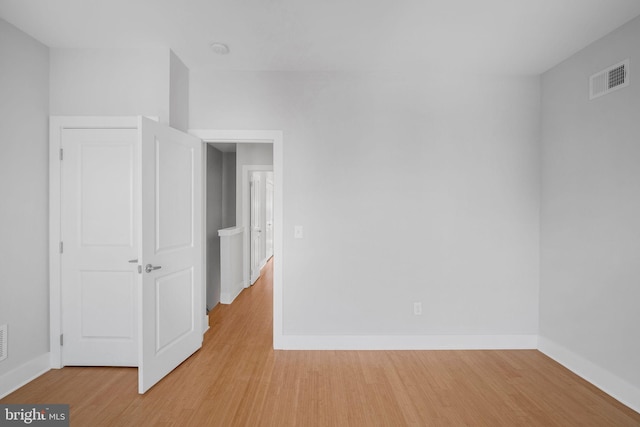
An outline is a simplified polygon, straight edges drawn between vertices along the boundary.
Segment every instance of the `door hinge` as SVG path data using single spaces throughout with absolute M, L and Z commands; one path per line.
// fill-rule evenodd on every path
M 63 334 L 60 334 L 60 346 L 63 346 Z
M 64 250 L 63 242 L 61 241 L 60 240 L 59 249 L 60 253 L 62 254 Z
M 59 151 L 59 158 L 61 162 L 63 159 L 63 150 L 62 147 Z
M 139 265 L 137 266 L 138 274 L 142 274 L 142 265 Z

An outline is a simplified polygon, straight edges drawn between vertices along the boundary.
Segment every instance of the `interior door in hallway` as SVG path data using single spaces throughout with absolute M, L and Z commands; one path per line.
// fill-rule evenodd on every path
M 267 172 L 266 175 L 265 200 L 265 243 L 266 253 L 265 257 L 267 260 L 273 256 L 274 224 L 274 216 L 273 211 L 274 199 L 274 195 L 273 172 Z
M 263 258 L 263 236 L 262 223 L 263 215 L 262 192 L 262 172 L 252 172 L 250 176 L 250 277 L 250 283 L 252 284 L 259 278 L 260 272 L 261 262 Z

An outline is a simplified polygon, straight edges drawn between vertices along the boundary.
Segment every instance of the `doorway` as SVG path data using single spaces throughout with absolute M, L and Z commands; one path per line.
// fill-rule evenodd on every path
M 201 130 L 190 130 L 190 133 L 198 137 L 206 143 L 266 144 L 272 144 L 273 166 L 273 284 L 273 349 L 283 349 L 284 345 L 282 320 L 283 316 L 283 242 L 284 238 L 283 207 L 283 135 L 281 131 L 219 130 L 199 129 Z M 206 251 L 203 256 L 206 260 Z
M 207 143 L 206 176 L 206 188 L 205 192 L 206 216 L 205 237 L 206 241 L 207 303 L 208 311 L 219 303 L 229 304 L 243 288 L 248 288 L 258 279 L 261 269 L 267 261 L 266 230 L 270 231 L 270 257 L 273 253 L 272 245 L 273 239 L 273 144 L 237 143 Z M 240 271 L 239 281 L 222 283 L 222 261 L 222 257 L 233 260 L 233 265 L 239 265 Z M 240 253 L 232 256 L 228 253 L 221 253 L 221 245 L 228 249 L 234 248 L 240 244 Z M 230 246 L 222 236 L 237 235 L 238 243 Z M 269 203 L 266 198 L 268 180 L 270 185 Z M 269 225 L 267 228 L 267 204 L 270 208 Z M 249 164 L 260 160 L 263 164 Z

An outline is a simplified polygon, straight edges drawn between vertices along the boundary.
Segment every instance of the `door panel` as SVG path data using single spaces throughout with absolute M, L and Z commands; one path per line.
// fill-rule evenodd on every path
M 202 279 L 202 144 L 199 139 L 143 118 L 141 122 L 142 166 L 142 265 L 150 267 L 141 274 L 143 278 L 139 296 L 141 302 L 140 317 L 140 329 L 142 333 L 139 356 L 139 393 L 145 392 L 202 346 L 200 321 L 205 312 L 203 296 L 204 290 Z
M 132 339 L 134 335 L 136 317 L 135 296 L 136 274 L 132 272 L 104 271 L 84 271 L 80 273 L 81 311 L 81 334 L 83 338 L 91 337 Z
M 156 282 L 156 293 L 157 297 L 156 312 L 156 316 L 159 320 L 157 332 L 156 347 L 156 351 L 159 352 L 175 341 L 180 339 L 192 331 L 194 326 L 192 320 L 194 316 L 192 303 L 194 290 L 193 269 L 187 269 L 158 279 Z
M 62 330 L 64 337 L 62 360 L 63 365 L 106 366 L 137 366 L 137 269 L 128 260 L 137 258 L 138 246 L 135 225 L 139 204 L 135 197 L 138 181 L 137 133 L 135 129 L 64 129 L 61 144 L 65 154 L 61 163 L 61 233 L 63 244 L 61 268 Z
M 79 164 L 80 208 L 81 213 L 80 224 L 81 246 L 110 246 L 131 247 L 133 243 L 133 174 L 134 168 L 133 147 L 129 144 L 124 145 L 109 143 L 84 143 L 78 145 L 80 152 Z M 131 135 L 136 136 L 132 129 Z
M 155 253 L 180 249 L 188 249 L 193 247 L 194 191 L 194 151 L 193 147 L 173 142 L 169 139 L 156 139 L 154 143 L 156 163 L 158 167 L 154 185 L 156 193 L 155 205 L 157 228 Z

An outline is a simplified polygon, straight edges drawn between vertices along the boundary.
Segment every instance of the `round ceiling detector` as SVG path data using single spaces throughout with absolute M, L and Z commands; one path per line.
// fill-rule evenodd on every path
M 226 44 L 220 43 L 211 43 L 210 46 L 211 50 L 215 53 L 221 55 L 225 55 L 229 53 L 230 52 L 229 48 Z

